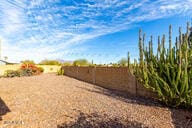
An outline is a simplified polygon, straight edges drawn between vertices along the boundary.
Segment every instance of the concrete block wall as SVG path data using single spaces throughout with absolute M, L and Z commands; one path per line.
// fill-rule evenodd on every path
M 94 67 L 78 67 L 77 72 L 77 79 L 91 83 L 93 83 L 94 79 L 94 75 L 95 71 L 94 73 Z
M 99 85 L 103 87 L 119 91 L 124 92 L 126 92 L 135 95 L 136 93 L 135 78 L 131 79 L 132 78 L 130 73 L 128 72 L 127 68 L 119 67 L 96 67 L 95 76 L 95 84 Z
M 117 91 L 127 93 L 136 96 L 140 96 L 150 98 L 155 98 L 156 96 L 157 95 L 142 86 L 139 82 L 137 82 L 135 77 L 128 71 L 127 67 L 80 67 L 68 66 L 66 67 L 62 67 L 64 70 L 64 75 L 71 77 L 87 82 L 98 85 L 105 88 L 112 89 Z
M 72 66 L 74 67 L 70 66 L 72 67 L 67 66 L 66 67 L 62 67 L 63 70 L 64 68 L 64 74 L 70 77 L 77 78 L 77 77 L 78 73 L 77 75 L 78 69 L 78 67 Z

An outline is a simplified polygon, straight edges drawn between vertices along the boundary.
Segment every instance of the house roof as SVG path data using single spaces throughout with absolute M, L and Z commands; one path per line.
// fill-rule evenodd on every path
M 0 62 L 2 62 L 6 64 L 16 64 L 18 63 L 14 63 L 8 62 L 4 60 L 1 60 L 0 58 Z

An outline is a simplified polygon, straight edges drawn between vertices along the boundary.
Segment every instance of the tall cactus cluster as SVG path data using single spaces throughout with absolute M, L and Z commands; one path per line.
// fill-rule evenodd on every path
M 169 31 L 169 36 L 168 40 L 169 44 L 166 48 L 166 37 L 164 34 L 162 37 L 158 36 L 158 46 L 157 51 L 158 52 L 154 53 L 153 48 L 153 37 L 151 36 L 150 40 L 146 46 L 145 41 L 146 35 L 144 34 L 142 35 L 141 29 L 139 32 L 139 63 L 135 59 L 134 66 L 135 64 L 134 73 L 139 81 L 147 88 L 151 89 L 158 94 L 160 100 L 166 104 L 175 107 L 181 106 L 188 107 L 192 107 L 192 31 L 189 26 L 189 23 L 187 23 L 187 30 L 184 35 L 179 27 L 179 35 L 176 39 L 173 45 L 172 38 L 172 28 L 170 24 Z

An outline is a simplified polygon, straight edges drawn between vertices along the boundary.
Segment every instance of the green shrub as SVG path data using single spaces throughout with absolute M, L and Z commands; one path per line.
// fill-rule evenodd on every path
M 23 64 L 31 64 L 35 65 L 35 62 L 32 60 L 25 60 L 20 62 Z
M 5 77 L 16 77 L 25 76 L 29 76 L 41 74 L 44 70 L 42 67 L 38 67 L 32 64 L 24 64 L 19 68 L 21 69 L 15 70 L 6 70 L 4 74 Z
M 64 71 L 61 67 L 61 69 L 57 71 L 57 75 L 64 75 Z
M 32 70 L 33 69 L 23 69 L 18 71 L 20 71 L 20 76 L 32 76 L 33 75 Z
M 73 64 L 69 62 L 65 62 L 61 65 L 64 66 L 73 66 Z
M 55 60 L 44 60 L 39 63 L 41 65 L 61 65 L 61 63 L 59 61 Z
M 42 67 L 38 67 L 38 69 L 42 74 L 44 72 L 44 68 Z
M 126 58 L 122 58 L 122 59 L 118 61 L 118 66 L 123 66 L 123 67 L 128 65 L 128 60 Z
M 20 77 L 21 75 L 20 76 L 20 71 L 18 70 L 7 70 L 4 72 L 4 76 L 7 77 L 11 77 L 9 78 L 16 77 Z
M 18 70 L 6 70 L 4 74 L 5 77 L 11 77 L 9 78 L 15 77 L 28 76 L 32 76 L 32 74 L 33 74 L 31 69 L 21 69 L 23 70 L 20 69 Z
M 79 60 L 75 60 L 73 63 L 73 66 L 88 66 L 90 63 L 85 59 L 77 59 Z

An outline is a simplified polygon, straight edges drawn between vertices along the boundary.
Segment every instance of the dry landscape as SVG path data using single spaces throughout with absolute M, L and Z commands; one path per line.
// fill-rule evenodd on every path
M 166 108 L 158 103 L 152 102 L 145 99 L 129 97 L 126 98 L 116 95 L 110 91 L 97 86 L 64 76 L 58 76 L 54 74 L 44 74 L 38 76 L 15 78 L 0 78 L 0 90 L 1 98 L 0 113 L 1 117 L 0 126 L 4 128 L 62 128 L 73 127 L 77 128 L 82 127 L 108 127 L 117 128 L 115 127 L 124 128 L 143 128 L 141 127 L 150 128 L 170 128 L 174 127 L 179 128 L 188 128 L 192 127 L 191 116 L 192 116 L 192 112 L 186 110 Z
M 1 0 L 0 5 L 0 113 L 0 128 L 192 128 L 192 15 L 192 0 L 101 0 Z

